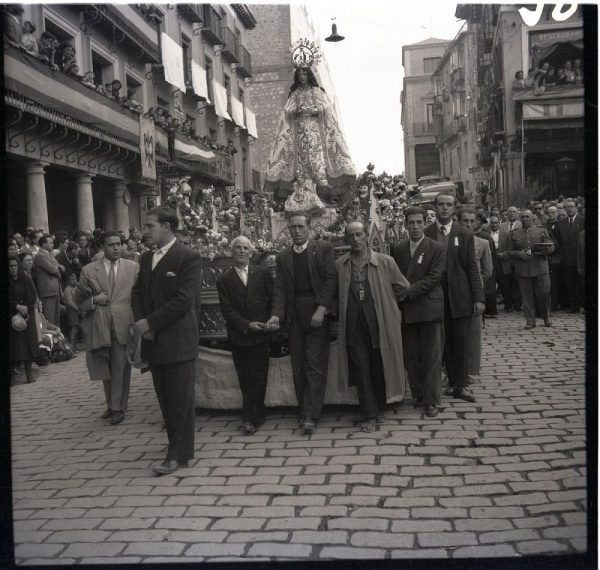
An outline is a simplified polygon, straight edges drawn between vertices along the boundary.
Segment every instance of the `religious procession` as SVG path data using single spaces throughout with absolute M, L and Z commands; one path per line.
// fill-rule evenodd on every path
M 571 498 L 576 531 L 559 534 L 572 520 L 555 518 L 549 529 L 527 530 L 533 509 L 506 520 L 499 510 L 511 503 L 487 499 L 467 506 L 500 509 L 464 532 L 435 488 L 480 475 L 482 485 L 517 493 L 506 481 L 535 486 L 538 475 L 570 461 L 575 467 L 547 490 L 560 494 L 586 485 L 581 456 L 552 456 L 550 445 L 573 455 L 586 433 L 573 421 L 573 431 L 544 412 L 532 430 L 515 427 L 532 456 L 539 452 L 543 470 L 505 478 L 494 461 L 478 472 L 449 438 L 454 476 L 432 461 L 402 464 L 407 448 L 402 429 L 448 431 L 493 456 L 521 443 L 499 433 L 522 408 L 489 392 L 497 382 L 523 381 L 517 362 L 495 357 L 509 331 L 521 340 L 509 350 L 535 352 L 560 342 L 562 331 L 574 359 L 563 375 L 560 359 L 534 360 L 551 368 L 540 376 L 583 383 L 583 357 L 569 343 L 585 343 L 585 303 L 593 278 L 585 271 L 585 197 L 596 182 L 587 176 L 584 131 L 584 14 L 581 7 L 559 20 L 552 5 L 541 10 L 495 5 L 447 5 L 456 19 L 453 39 L 428 38 L 399 44 L 403 71 L 396 138 L 366 133 L 358 118 L 343 112 L 351 103 L 334 65 L 344 47 L 336 20 L 323 41 L 306 6 L 229 4 L 31 5 L 4 5 L 4 87 L 10 341 L 10 395 L 16 403 L 76 368 L 76 385 L 86 385 L 84 433 L 127 434 L 151 406 L 145 436 L 163 441 L 134 470 L 148 490 L 185 485 L 186 479 L 223 479 L 216 471 L 230 466 L 240 480 L 256 478 L 272 464 L 273 489 L 290 476 L 354 477 L 353 465 L 292 472 L 263 450 L 252 465 L 214 463 L 232 450 L 277 449 L 289 441 L 318 451 L 340 427 L 366 446 L 381 445 L 374 468 L 390 466 L 389 495 L 401 498 L 417 484 L 403 475 L 420 466 L 432 494 L 416 494 L 410 507 L 440 509 L 433 529 L 408 530 L 412 556 L 435 534 L 432 546 L 466 547 L 457 556 L 583 555 L 586 549 L 585 496 Z M 389 542 L 362 540 L 378 527 L 338 526 L 343 537 L 322 548 L 318 531 L 337 533 L 321 521 L 297 551 L 293 524 L 280 540 L 291 549 L 220 550 L 213 556 L 198 544 L 170 559 L 158 546 L 133 558 L 127 550 L 84 554 L 85 537 L 61 544 L 66 549 L 44 549 L 34 533 L 50 526 L 15 526 L 16 561 L 86 563 L 192 561 L 195 547 L 200 561 L 271 559 L 405 556 L 390 511 L 372 515 Z M 214 539 L 220 519 L 210 508 L 241 511 L 216 499 L 202 504 Z M 523 31 L 523 44 L 501 43 L 510 26 Z M 265 527 L 239 527 L 254 532 L 243 541 L 260 543 L 272 521 Z M 484 530 L 510 532 L 492 548 Z M 48 508 L 70 506 L 53 492 L 47 495 Z M 12 407 L 13 434 L 23 431 L 18 409 Z M 286 503 L 274 501 L 251 503 L 268 511 Z M 210 427 L 221 415 L 229 419 L 225 431 Z M 29 493 L 19 486 L 12 514 Z M 99 461 L 96 474 L 119 473 Z M 386 511 L 385 492 L 371 511 Z M 353 518 L 340 497 L 341 514 L 339 520 Z M 437 441 L 424 434 L 412 449 Z M 374 114 L 385 102 L 370 94 Z M 312 493 L 327 495 L 324 477 Z M 487 406 L 500 410 L 486 424 Z M 541 392 L 530 405 L 545 406 Z M 137 386 L 150 380 L 152 394 Z M 252 497 L 249 484 L 239 496 Z M 17 447 L 16 468 L 24 458 Z M 374 120 L 372 130 L 388 128 Z

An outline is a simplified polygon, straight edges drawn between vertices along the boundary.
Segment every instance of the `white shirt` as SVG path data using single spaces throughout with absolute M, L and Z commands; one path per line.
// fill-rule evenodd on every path
M 234 266 L 234 268 L 238 276 L 245 286 L 247 286 L 248 280 L 248 264 L 245 268 L 240 268 L 236 266 Z
M 102 259 L 107 275 L 108 276 L 110 272 L 111 263 L 112 262 L 105 257 Z M 120 258 L 114 262 L 114 272 L 115 280 L 118 272 Z
M 153 255 L 152 264 L 152 269 L 153 271 L 157 264 L 173 245 L 176 241 L 175 236 L 170 242 L 155 251 Z
M 308 239 L 302 246 L 293 245 L 293 251 L 299 254 L 306 250 L 306 249 L 308 246 Z
M 490 234 L 494 242 L 496 248 L 498 248 L 499 238 L 499 230 L 495 231 L 491 230 L 493 231 L 490 231 Z
M 412 257 L 424 238 L 424 235 L 419 241 L 415 242 L 411 240 L 410 243 L 410 253 L 411 257 Z
M 451 220 L 448 224 L 444 225 L 437 222 L 436 223 L 438 227 L 438 232 L 443 233 L 441 231 L 442 225 L 445 229 L 445 236 L 449 236 L 450 233 L 452 228 L 453 221 L 451 218 Z

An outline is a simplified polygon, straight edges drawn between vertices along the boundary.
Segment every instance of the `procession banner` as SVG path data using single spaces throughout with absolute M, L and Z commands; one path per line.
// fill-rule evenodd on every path
M 156 138 L 154 121 L 151 118 L 140 115 L 139 119 L 140 123 L 140 149 L 142 173 L 143 178 L 151 180 L 156 180 L 155 147 Z
M 164 75 L 165 81 L 176 87 L 184 93 L 186 92 L 186 88 L 184 75 L 183 51 L 181 46 L 177 43 L 167 34 L 163 32 L 161 36 L 162 56 L 162 60 L 164 68 Z
M 209 98 L 207 78 L 206 70 L 198 63 L 192 60 L 192 64 L 191 68 L 192 72 L 192 84 L 194 91 L 197 95 L 202 97 L 206 99 L 208 103 L 212 103 Z

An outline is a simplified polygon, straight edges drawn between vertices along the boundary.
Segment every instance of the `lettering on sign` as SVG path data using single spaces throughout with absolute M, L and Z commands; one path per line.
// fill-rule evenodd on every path
M 518 11 L 521 16 L 524 23 L 528 26 L 534 26 L 538 24 L 541 18 L 545 5 L 546 4 L 538 2 L 534 10 L 524 7 L 520 8 Z M 560 2 L 562 3 L 557 3 L 552 11 L 551 18 L 555 21 L 560 22 L 565 21 L 575 14 L 578 8 L 578 4 L 568 4 Z M 565 5 L 570 6 L 564 12 L 563 9 Z

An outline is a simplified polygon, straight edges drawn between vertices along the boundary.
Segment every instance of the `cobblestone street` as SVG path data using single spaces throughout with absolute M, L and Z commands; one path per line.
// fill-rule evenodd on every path
M 134 374 L 126 421 L 113 428 L 100 419 L 104 400 L 101 384 L 89 382 L 83 353 L 70 362 L 40 368 L 35 385 L 20 384 L 11 389 L 15 555 L 17 564 L 55 564 L 298 559 L 453 558 L 575 553 L 586 551 L 586 459 L 584 365 L 584 315 L 555 314 L 553 327 L 524 331 L 522 313 L 503 314 L 485 323 L 482 374 L 473 384 L 476 404 L 445 397 L 438 418 L 427 419 L 410 398 L 387 413 L 380 430 L 367 435 L 354 426 L 358 410 L 351 407 L 328 407 L 312 437 L 300 434 L 294 409 L 271 409 L 267 422 L 253 437 L 239 434 L 239 413 L 202 410 L 196 419 L 196 457 L 190 467 L 167 477 L 154 477 L 149 466 L 163 458 L 166 439 L 150 375 Z

